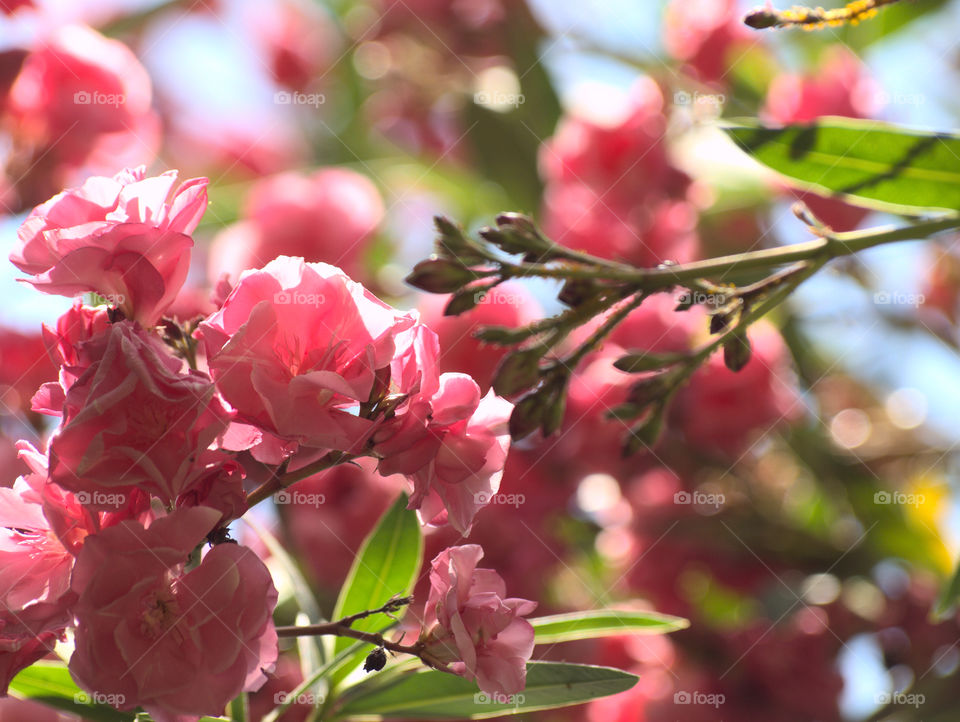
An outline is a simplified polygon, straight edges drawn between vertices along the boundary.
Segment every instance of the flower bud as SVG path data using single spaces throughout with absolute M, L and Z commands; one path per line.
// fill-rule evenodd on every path
M 737 372 L 744 368 L 750 360 L 752 354 L 750 342 L 745 332 L 738 332 L 731 335 L 729 339 L 724 343 L 723 348 L 724 361 L 727 367 L 732 371 Z
M 426 260 L 419 262 L 405 280 L 410 286 L 432 293 L 451 293 L 456 292 L 475 279 L 475 274 L 459 262 L 434 256 Z
M 513 352 L 502 359 L 495 372 L 492 384 L 494 390 L 499 396 L 507 397 L 515 395 L 536 385 L 540 377 L 540 361 L 543 351 L 539 346 L 531 349 Z
M 542 424 L 545 410 L 542 397 L 537 391 L 520 400 L 515 406 L 509 421 L 508 428 L 512 439 L 516 441 L 526 437 L 538 429 Z

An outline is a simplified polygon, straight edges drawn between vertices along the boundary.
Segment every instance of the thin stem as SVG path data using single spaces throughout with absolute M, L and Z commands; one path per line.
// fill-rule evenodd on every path
M 363 641 L 395 652 L 419 656 L 423 649 L 423 643 L 417 642 L 412 645 L 405 645 L 387 640 L 381 634 L 356 630 L 339 622 L 331 622 L 313 625 L 299 626 L 283 626 L 275 628 L 279 637 L 312 636 L 334 636 L 347 637 Z
M 960 228 L 960 216 L 951 214 L 903 227 L 883 227 L 843 233 L 834 233 L 806 242 L 775 248 L 730 255 L 684 264 L 668 265 L 647 269 L 617 268 L 579 265 L 558 267 L 545 267 L 536 264 L 504 263 L 503 268 L 507 275 L 517 277 L 536 277 L 566 279 L 590 279 L 635 284 L 637 288 L 648 291 L 657 290 L 676 285 L 687 285 L 705 277 L 726 275 L 746 270 L 764 269 L 789 263 L 818 259 L 828 260 L 853 254 L 871 247 L 894 242 L 922 239 L 935 233 Z
M 285 466 L 279 467 L 276 474 L 247 495 L 247 507 L 252 507 L 281 490 L 299 481 L 307 478 L 315 474 L 351 460 L 357 456 L 334 450 L 315 462 L 295 471 L 287 473 L 282 472 Z
M 589 339 L 564 361 L 565 365 L 573 368 L 588 354 L 594 350 L 613 330 L 619 324 L 634 310 L 640 306 L 647 295 L 643 293 L 637 293 L 607 318 L 597 330 L 591 335 Z

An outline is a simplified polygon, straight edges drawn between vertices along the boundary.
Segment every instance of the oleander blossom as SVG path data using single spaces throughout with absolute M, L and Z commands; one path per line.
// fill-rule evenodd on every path
M 221 455 L 210 449 L 227 430 L 231 414 L 217 395 L 213 382 L 204 373 L 194 370 L 182 371 L 182 362 L 171 355 L 159 339 L 126 320 L 110 326 L 102 356 L 90 365 L 64 393 L 62 425 L 50 443 L 50 480 L 75 493 L 94 508 L 115 508 L 124 503 L 134 488 L 154 495 L 169 504 L 207 473 L 211 464 L 218 463 Z
M 255 457 L 267 463 L 278 463 L 301 447 L 317 450 L 334 449 L 349 451 L 362 447 L 374 427 L 371 421 L 356 414 L 360 403 L 368 401 L 378 370 L 389 367 L 395 352 L 395 335 L 414 324 L 414 318 L 393 309 L 343 273 L 339 268 L 323 263 L 306 263 L 303 258 L 281 256 L 260 269 L 245 272 L 217 312 L 201 323 L 198 332 L 208 359 L 210 372 L 224 398 L 237 411 L 239 421 L 258 427 L 264 433 L 260 444 L 252 450 Z
M 478 384 L 469 375 L 458 373 L 437 374 L 438 336 L 422 323 L 398 336 L 398 351 L 391 368 L 392 379 L 399 395 L 407 400 L 390 420 L 380 426 L 373 437 L 375 451 L 380 458 L 379 472 L 386 475 L 398 473 L 406 475 L 414 486 L 408 508 L 417 509 L 422 522 L 437 525 L 448 523 L 463 534 L 469 533 L 475 515 L 498 491 L 510 444 L 507 425 L 514 405 L 490 391 L 484 397 Z
M 74 606 L 76 649 L 70 661 L 70 672 L 82 688 L 120 700 L 119 709 L 145 708 L 157 722 L 189 722 L 205 715 L 219 716 L 228 702 L 243 691 L 257 690 L 277 660 L 277 637 L 271 616 L 278 597 L 265 564 L 249 549 L 235 544 L 219 544 L 206 553 L 199 565 L 188 572 L 184 568 L 190 554 L 218 522 L 220 511 L 195 506 L 156 520 L 147 529 L 134 522 L 124 522 L 88 538 L 76 562 L 71 585 L 78 598 Z
M 431 563 L 429 596 L 425 610 L 424 627 L 420 640 L 425 645 L 424 658 L 435 665 L 442 666 L 467 679 L 476 681 L 481 690 L 491 694 L 512 695 L 524 690 L 526 666 L 534 648 L 534 628 L 522 617 L 533 612 L 537 605 L 532 601 L 506 597 L 504 581 L 494 570 L 475 568 L 484 553 L 479 545 L 464 545 L 443 550 Z
M 154 325 L 174 300 L 186 279 L 193 242 L 189 234 L 195 229 L 206 207 L 207 178 L 190 179 L 176 187 L 177 171 L 170 171 L 148 178 L 144 166 L 133 169 L 126 169 L 111 178 L 97 176 L 89 178 L 81 187 L 64 191 L 34 209 L 18 231 L 18 241 L 9 259 L 15 266 L 32 277 L 25 280 L 44 293 L 69 296 L 93 292 L 105 297 L 127 316 L 148 327 Z

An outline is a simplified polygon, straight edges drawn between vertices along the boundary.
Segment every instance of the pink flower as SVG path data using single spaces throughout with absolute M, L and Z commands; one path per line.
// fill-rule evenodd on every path
M 435 332 L 439 339 L 441 350 L 437 359 L 439 372 L 460 372 L 469 374 L 483 389 L 489 388 L 494 369 L 506 352 L 505 348 L 482 343 L 471 335 L 479 326 L 502 326 L 515 329 L 541 318 L 540 305 L 524 285 L 508 283 L 491 289 L 483 295 L 483 299 L 474 309 L 458 316 L 443 316 L 443 309 L 450 298 L 426 293 L 419 303 L 422 322 Z
M 5 414 L 29 410 L 31 398 L 39 386 L 57 377 L 56 367 L 52 362 L 40 334 L 34 333 L 30 334 L 0 326 L 0 409 Z
M 265 564 L 249 549 L 233 544 L 220 544 L 209 551 L 195 569 L 184 571 L 188 556 L 218 521 L 221 513 L 205 507 L 193 507 L 156 520 L 146 529 L 134 522 L 124 522 L 87 539 L 74 570 L 72 588 L 79 597 L 74 609 L 76 619 L 75 652 L 70 661 L 70 671 L 81 687 L 99 694 L 114 695 L 121 710 L 142 706 L 159 722 L 185 722 L 203 715 L 219 715 L 229 701 L 242 691 L 260 688 L 277 657 L 277 639 L 271 616 L 278 597 Z
M 359 403 L 368 401 L 377 370 L 389 366 L 394 355 L 396 334 L 413 325 L 414 319 L 391 308 L 335 267 L 319 263 L 305 263 L 302 258 L 279 257 L 260 270 L 246 272 L 218 311 L 201 324 L 198 333 L 205 349 L 211 374 L 223 396 L 238 413 L 239 420 L 257 426 L 281 441 L 272 449 L 261 443 L 259 459 L 277 463 L 297 445 L 325 449 L 351 450 L 364 443 L 372 422 L 356 415 Z
M 62 424 L 50 443 L 50 480 L 78 494 L 79 499 L 95 508 L 109 508 L 124 504 L 132 488 L 138 488 L 170 503 L 205 474 L 211 460 L 208 450 L 229 425 L 229 414 L 216 394 L 212 381 L 200 371 L 181 371 L 182 362 L 171 355 L 160 341 L 128 321 L 112 324 L 102 357 L 85 370 L 65 393 Z
M 636 265 L 651 266 L 666 260 L 685 262 L 695 257 L 697 251 L 696 210 L 687 198 L 690 178 L 670 162 L 664 137 L 666 122 L 661 91 L 654 81 L 645 78 L 632 89 L 623 117 L 609 119 L 605 122 L 579 117 L 564 119 L 553 137 L 540 148 L 540 170 L 546 183 L 542 212 L 544 229 L 551 238 L 560 244 L 606 258 L 625 260 Z
M 383 205 L 376 187 L 366 177 L 348 169 L 324 168 L 309 174 L 289 172 L 260 180 L 253 187 L 246 203 L 243 220 L 220 233 L 214 243 L 209 264 L 211 281 L 224 272 L 236 280 L 243 270 L 262 267 L 279 255 L 302 256 L 306 261 L 328 262 L 354 275 L 362 269 L 361 261 L 368 241 L 382 219 Z
M 673 0 L 667 7 L 664 24 L 664 43 L 668 54 L 685 63 L 686 67 L 700 82 L 724 86 L 730 82 L 730 67 L 751 49 L 758 45 L 742 22 L 742 14 L 735 0 Z
M 69 614 L 62 604 L 37 603 L 24 610 L 13 612 L 0 608 L 0 695 L 6 694 L 10 682 L 17 673 L 53 651 L 54 646 L 70 622 Z
M 32 604 L 57 602 L 69 589 L 73 557 L 56 536 L 44 514 L 42 493 L 45 478 L 32 474 L 18 480 L 12 488 L 0 488 L 0 591 L 0 609 L 20 610 Z
M 748 450 L 756 437 L 797 419 L 803 410 L 796 388 L 796 378 L 792 369 L 789 351 L 776 328 L 768 323 L 760 322 L 751 327 L 748 335 L 752 346 L 751 360 L 738 372 L 730 371 L 725 365 L 721 353 L 714 354 L 691 378 L 689 384 L 680 390 L 670 415 L 672 423 L 681 429 L 689 444 L 734 458 Z
M 20 269 L 34 277 L 26 280 L 44 293 L 71 296 L 94 291 L 118 306 L 129 317 L 148 327 L 154 325 L 173 301 L 184 282 L 188 270 L 193 242 L 189 235 L 195 228 L 206 207 L 206 179 L 196 178 L 185 182 L 174 190 L 178 172 L 170 171 L 148 179 L 143 166 L 132 170 L 124 170 L 112 178 L 91 177 L 79 188 L 62 192 L 34 209 L 18 231 L 18 242 L 9 259 Z
M 15 482 L 12 488 L 0 488 L 0 695 L 5 694 L 10 681 L 19 671 L 50 652 L 70 621 L 68 608 L 73 599 L 70 589 L 70 579 L 74 558 L 44 513 L 49 510 L 53 519 L 59 511 L 54 499 L 45 498 L 46 471 L 41 454 L 27 445 L 23 456 L 33 471 Z M 83 530 L 78 528 L 76 534 L 82 534 Z
M 51 180 L 59 187 L 92 173 L 103 173 L 109 169 L 152 161 L 160 144 L 160 122 L 151 105 L 151 84 L 149 74 L 128 47 L 85 26 L 67 25 L 52 31 L 27 57 L 8 94 L 7 109 L 12 132 L 19 146 L 29 149 L 43 160 L 42 168 L 59 170 L 52 179 L 47 169 L 42 187 L 37 187 L 36 173 L 22 180 L 31 202 L 48 195 L 47 184 Z
M 495 395 L 492 390 L 484 397 L 475 381 L 465 374 L 445 373 L 434 383 L 430 379 L 399 414 L 375 433 L 375 451 L 381 457 L 379 471 L 383 474 L 403 473 L 413 482 L 414 488 L 408 507 L 418 509 L 422 521 L 432 524 L 449 523 L 461 533 L 468 533 L 477 512 L 497 493 L 510 444 L 507 426 L 513 407 L 510 402 Z
M 482 690 L 489 693 L 516 694 L 525 687 L 526 666 L 534 648 L 534 630 L 530 623 L 520 617 L 531 614 L 536 607 L 536 602 L 506 597 L 504 582 L 495 571 L 475 568 L 484 552 L 477 544 L 447 548 L 431 562 L 429 598 L 425 609 L 424 628 L 420 640 L 426 644 L 425 658 L 469 680 L 475 680 Z

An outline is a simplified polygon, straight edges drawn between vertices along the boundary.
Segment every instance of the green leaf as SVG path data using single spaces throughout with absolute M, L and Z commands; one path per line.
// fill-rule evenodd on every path
M 678 617 L 652 612 L 638 611 L 597 610 L 555 615 L 529 619 L 535 631 L 535 640 L 537 644 L 542 644 L 562 642 L 631 633 L 667 633 L 687 628 L 689 624 L 688 620 Z
M 960 599 L 960 565 L 959 565 L 949 581 L 944 587 L 937 602 L 934 612 L 934 616 L 938 619 L 944 619 L 951 615 L 956 608 L 957 604 Z
M 11 681 L 9 690 L 12 695 L 21 699 L 27 699 L 97 722 L 130 722 L 136 715 L 132 712 L 120 712 L 104 704 L 93 704 L 91 698 L 75 684 L 66 666 L 59 662 L 40 661 L 23 670 Z
M 917 209 L 960 209 L 960 136 L 912 130 L 876 121 L 829 117 L 811 124 L 768 127 L 751 120 L 741 120 L 725 125 L 725 129 L 739 147 L 762 163 L 797 182 L 798 186 L 826 195 L 837 195 L 852 203 L 881 210 L 903 213 L 917 213 Z
M 295 561 L 283 545 L 269 530 L 253 520 L 248 515 L 242 519 L 266 546 L 276 564 L 272 566 L 271 572 L 281 577 L 276 580 L 279 587 L 285 586 L 290 589 L 300 613 L 306 616 L 310 623 L 319 623 L 325 620 L 312 589 Z M 322 663 L 327 660 L 329 647 L 325 647 L 323 638 L 311 637 L 305 640 L 298 639 L 297 643 L 302 659 L 315 659 Z M 307 646 L 314 648 L 309 652 L 305 651 Z
M 375 680 L 356 686 L 339 712 L 339 717 L 377 715 L 387 719 L 480 719 L 580 704 L 596 698 L 620 693 L 633 687 L 638 678 L 634 675 L 613 668 L 547 662 L 532 662 L 527 665 L 526 688 L 520 693 L 504 699 L 494 698 L 479 691 L 475 683 L 454 675 L 433 670 L 418 671 L 378 685 Z
M 359 550 L 337 601 L 333 615 L 334 620 L 356 613 L 380 607 L 395 595 L 408 595 L 412 590 L 422 562 L 423 541 L 416 512 L 407 509 L 407 495 L 403 493 L 385 513 Z M 353 630 L 379 632 L 386 620 L 380 615 L 373 615 L 352 624 Z M 331 683 L 334 687 L 362 662 L 364 654 L 361 650 L 350 663 L 342 666 L 331 675 Z M 334 655 L 338 654 L 354 643 L 350 638 L 337 637 L 334 647 Z

